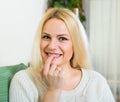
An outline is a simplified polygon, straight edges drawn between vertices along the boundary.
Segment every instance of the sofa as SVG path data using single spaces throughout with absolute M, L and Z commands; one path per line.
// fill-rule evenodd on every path
M 27 66 L 25 64 L 21 63 L 20 64 L 7 66 L 0 66 L 0 102 L 9 102 L 9 90 L 10 82 L 15 73 L 21 70 L 23 70 L 27 68 Z

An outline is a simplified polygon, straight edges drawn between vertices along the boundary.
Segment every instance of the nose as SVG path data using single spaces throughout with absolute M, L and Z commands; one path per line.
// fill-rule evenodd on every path
M 56 39 L 51 39 L 48 44 L 48 49 L 51 50 L 55 50 L 57 47 L 57 43 Z

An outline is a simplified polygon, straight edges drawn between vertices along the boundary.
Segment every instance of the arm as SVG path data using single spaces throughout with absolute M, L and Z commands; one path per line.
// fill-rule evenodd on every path
M 37 102 L 38 96 L 37 90 L 36 88 L 30 79 L 25 71 L 21 71 L 17 73 L 16 73 L 11 82 L 9 92 L 9 102 Z
M 58 102 L 60 97 L 63 86 L 64 81 L 63 76 L 63 72 L 61 68 L 58 68 L 58 66 L 52 63 L 52 61 L 53 57 L 51 57 L 53 56 L 49 57 L 44 66 L 41 72 L 43 78 L 46 82 L 48 86 L 48 89 L 44 97 L 43 98 L 42 102 Z
M 50 90 L 52 91 L 47 91 L 47 92 L 44 97 L 43 100 L 43 102 L 58 102 L 59 100 L 60 95 L 61 91 L 59 90 L 52 90 L 54 91 Z

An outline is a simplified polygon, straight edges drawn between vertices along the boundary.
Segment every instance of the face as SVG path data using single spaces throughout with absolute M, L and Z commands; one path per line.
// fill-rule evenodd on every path
M 48 57 L 52 56 L 54 57 L 52 61 L 52 63 L 54 63 L 58 65 L 70 64 L 70 60 L 73 54 L 73 50 L 71 38 L 68 30 L 64 22 L 63 21 L 56 18 L 51 18 L 53 19 L 48 20 L 45 24 L 43 28 L 41 39 L 41 43 L 40 46 L 42 58 L 44 62 L 48 59 Z

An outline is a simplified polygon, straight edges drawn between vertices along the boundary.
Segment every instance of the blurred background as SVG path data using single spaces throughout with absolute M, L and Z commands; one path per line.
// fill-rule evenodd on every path
M 120 53 L 119 55 L 120 49 L 120 0 L 0 0 L 0 66 L 12 65 L 20 63 L 24 63 L 27 65 L 30 60 L 32 47 L 35 34 L 39 23 L 46 9 L 50 7 L 56 7 L 54 6 L 60 7 L 62 6 L 67 8 L 73 11 L 80 19 L 84 26 L 86 30 L 89 42 L 92 61 L 93 63 L 93 69 L 99 72 L 107 79 L 114 96 L 116 100 L 116 102 L 120 102 Z

